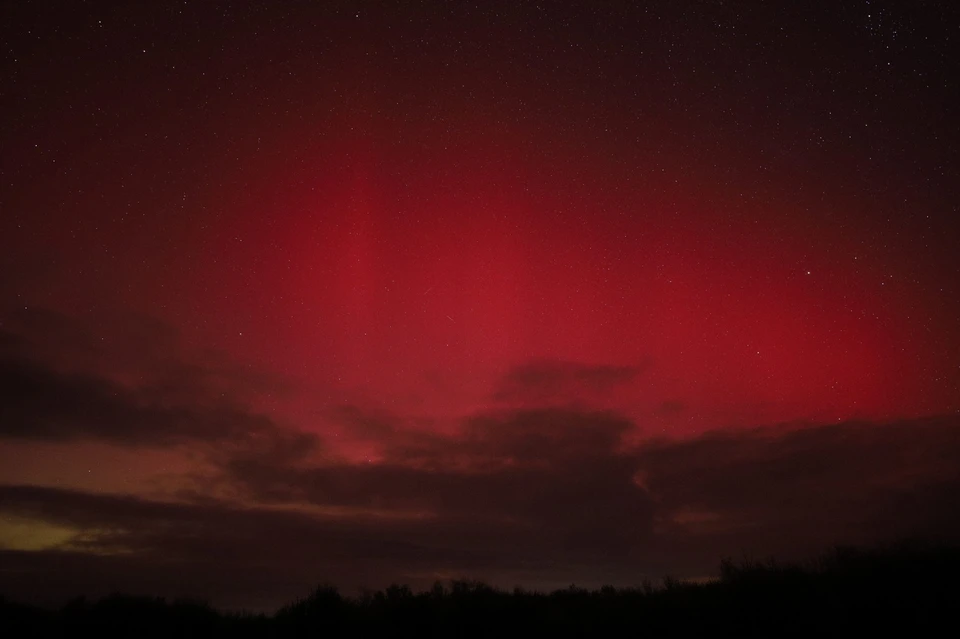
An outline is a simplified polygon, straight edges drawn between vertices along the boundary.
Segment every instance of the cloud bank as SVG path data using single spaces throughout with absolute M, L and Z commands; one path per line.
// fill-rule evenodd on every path
M 39 599 L 115 590 L 209 597 L 224 605 L 269 606 L 286 601 L 324 580 L 348 589 L 400 581 L 424 587 L 435 579 L 466 576 L 505 586 L 557 587 L 571 583 L 628 585 L 667 574 L 692 577 L 716 573 L 718 558 L 743 553 L 798 557 L 837 543 L 877 543 L 910 537 L 960 540 L 960 417 L 953 415 L 896 421 L 793 425 L 711 432 L 685 440 L 631 438 L 642 426 L 614 410 L 555 404 L 551 398 L 577 385 L 597 393 L 633 379 L 640 369 L 537 362 L 505 373 L 497 395 L 524 399 L 514 405 L 496 404 L 463 417 L 450 433 L 411 428 L 407 418 L 369 407 L 340 404 L 325 413 L 379 448 L 374 462 L 354 462 L 335 454 L 329 435 L 296 430 L 248 406 L 240 389 L 252 383 L 239 374 L 231 391 L 222 365 L 158 354 L 139 358 L 143 376 L 134 384 L 98 370 L 95 356 L 85 368 L 72 364 L 69 353 L 97 346 L 63 318 L 47 316 L 45 341 L 7 324 L 0 334 L 0 442 L 99 441 L 136 450 L 186 446 L 202 452 L 209 465 L 203 477 L 184 477 L 181 490 L 164 495 L 94 493 L 58 485 L 0 485 L 0 516 L 19 525 L 2 536 L 0 591 Z M 58 337 L 74 346 L 47 350 L 30 344 L 55 342 Z M 163 369 L 192 371 L 173 379 Z M 31 544 L 18 543 L 17 535 L 32 535 Z

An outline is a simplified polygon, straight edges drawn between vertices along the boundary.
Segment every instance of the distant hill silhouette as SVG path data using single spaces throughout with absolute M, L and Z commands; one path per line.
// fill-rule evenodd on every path
M 593 592 L 573 586 L 549 593 L 498 590 L 479 582 L 454 581 L 417 594 L 401 584 L 352 598 L 341 596 L 334 587 L 321 586 L 308 596 L 267 615 L 222 613 L 201 602 L 115 595 L 95 602 L 79 598 L 54 611 L 0 599 L 0 635 L 7 637 L 359 637 L 684 637 L 688 636 L 777 637 L 867 636 L 868 632 L 901 633 L 905 636 L 930 636 L 942 626 L 949 636 L 960 628 L 957 611 L 960 606 L 960 548 L 905 544 L 879 549 L 838 548 L 804 564 L 722 560 L 719 580 L 698 585 L 667 578 L 659 587 L 648 583 L 635 588 L 604 587 Z

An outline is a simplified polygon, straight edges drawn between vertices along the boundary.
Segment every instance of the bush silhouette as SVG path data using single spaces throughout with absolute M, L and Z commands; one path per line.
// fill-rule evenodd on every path
M 6 637 L 413 637 L 575 637 L 614 636 L 675 637 L 715 635 L 756 637 L 861 636 L 871 633 L 931 634 L 942 623 L 955 628 L 954 612 L 960 591 L 956 577 L 960 568 L 960 549 L 909 544 L 880 549 L 837 548 L 803 564 L 782 564 L 772 561 L 722 559 L 718 581 L 694 584 L 667 577 L 659 588 L 646 581 L 633 588 L 603 587 L 594 591 L 572 586 L 546 594 L 517 588 L 510 593 L 477 581 L 457 580 L 417 593 L 401 583 L 353 598 L 344 597 L 333 586 L 321 585 L 305 597 L 281 608 L 273 615 L 224 614 L 201 602 L 115 595 L 94 602 L 79 597 L 56 610 L 46 610 L 0 597 L 0 633 Z

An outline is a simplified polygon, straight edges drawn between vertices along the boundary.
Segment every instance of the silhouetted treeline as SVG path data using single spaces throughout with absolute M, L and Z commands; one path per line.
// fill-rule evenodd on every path
M 445 637 L 594 637 L 761 636 L 765 637 L 864 636 L 868 633 L 902 633 L 906 636 L 952 636 L 960 632 L 960 548 L 901 546 L 879 550 L 837 549 L 805 564 L 723 560 L 719 580 L 699 585 L 667 578 L 660 586 L 645 584 L 635 588 L 605 587 L 592 591 L 574 587 L 547 593 L 499 590 L 478 582 L 454 581 L 417 594 L 402 585 L 348 599 L 331 587 L 323 587 L 270 615 L 222 613 L 203 603 L 116 595 L 92 603 L 80 598 L 55 611 L 0 600 L 0 635 L 7 637 Z

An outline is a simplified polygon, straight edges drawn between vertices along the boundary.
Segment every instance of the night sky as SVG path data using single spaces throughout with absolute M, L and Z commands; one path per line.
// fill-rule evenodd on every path
M 19 599 L 51 601 L 112 591 L 205 597 L 220 605 L 271 608 L 328 581 L 346 590 L 467 577 L 506 587 L 634 585 L 646 578 L 711 576 L 724 556 L 802 557 L 838 543 L 873 544 L 909 538 L 960 540 L 960 8 L 953 1 L 745 2 L 23 2 L 3 3 L 0 24 L 0 592 Z

